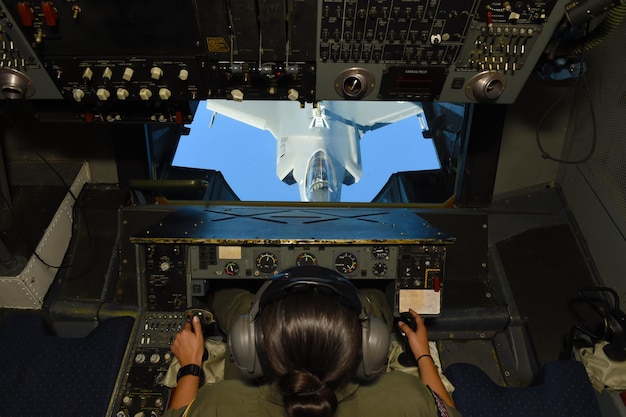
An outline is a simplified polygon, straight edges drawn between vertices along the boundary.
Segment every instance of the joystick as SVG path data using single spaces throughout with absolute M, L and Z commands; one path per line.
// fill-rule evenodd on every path
M 185 321 L 191 323 L 194 316 L 196 316 L 199 318 L 202 329 L 202 334 L 206 337 L 211 334 L 214 329 L 215 322 L 214 318 L 213 313 L 207 310 L 198 308 L 192 308 L 185 311 L 184 316 Z
M 213 333 L 215 326 L 215 322 L 214 318 L 213 313 L 207 310 L 203 309 L 196 308 L 192 308 L 185 311 L 184 316 L 185 322 L 191 323 L 194 316 L 198 317 L 200 321 L 203 336 L 206 338 Z M 209 358 L 209 352 L 205 347 L 202 359 L 203 362 Z M 193 332 L 193 326 L 192 329 Z
M 415 320 L 412 315 L 408 312 L 400 313 L 399 318 L 396 318 L 396 327 L 402 337 L 402 343 L 403 351 L 398 357 L 398 361 L 402 366 L 407 367 L 416 367 L 417 363 L 415 358 L 410 348 L 406 334 L 397 326 L 397 322 L 401 321 L 407 324 L 414 332 L 417 328 L 417 324 Z

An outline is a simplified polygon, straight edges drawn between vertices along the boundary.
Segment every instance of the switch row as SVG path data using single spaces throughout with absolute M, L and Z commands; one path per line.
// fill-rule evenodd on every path
M 164 73 L 163 69 L 157 66 L 155 66 L 150 69 L 150 78 L 156 81 L 160 80 Z M 134 68 L 126 67 L 121 75 L 121 79 L 128 82 L 132 80 L 135 73 Z M 83 70 L 82 77 L 84 81 L 91 81 L 94 75 L 94 73 L 91 67 L 87 67 Z M 100 78 L 105 81 L 110 81 L 113 76 L 113 70 L 109 67 L 105 67 Z M 189 76 L 188 69 L 183 68 L 178 71 L 178 78 L 183 81 L 187 80 Z

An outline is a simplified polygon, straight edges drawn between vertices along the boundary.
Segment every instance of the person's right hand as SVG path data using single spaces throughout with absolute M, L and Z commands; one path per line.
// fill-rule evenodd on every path
M 197 316 L 193 316 L 192 323 L 186 322 L 183 328 L 176 336 L 172 344 L 171 349 L 179 361 L 181 366 L 184 366 L 188 364 L 194 364 L 201 365 L 204 352 L 204 339 L 200 322 Z
M 402 321 L 398 322 L 398 327 L 405 333 L 411 350 L 415 358 L 419 357 L 426 354 L 430 354 L 428 334 L 422 318 L 415 310 L 409 308 L 409 312 L 414 319 L 417 326 L 414 332 L 408 324 Z

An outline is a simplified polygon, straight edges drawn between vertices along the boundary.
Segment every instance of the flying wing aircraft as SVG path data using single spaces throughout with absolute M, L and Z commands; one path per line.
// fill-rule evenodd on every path
M 301 201 L 322 202 L 340 202 L 342 184 L 349 185 L 358 182 L 362 174 L 360 139 L 367 131 L 374 130 L 422 112 L 420 103 L 404 102 L 387 102 L 383 103 L 369 102 L 323 101 L 313 104 L 307 103 L 304 107 L 299 103 L 290 101 L 276 102 L 269 106 L 264 101 L 248 101 L 244 102 L 220 100 L 207 100 L 207 109 L 263 130 L 269 131 L 277 140 L 276 171 L 278 177 L 287 184 L 298 184 Z

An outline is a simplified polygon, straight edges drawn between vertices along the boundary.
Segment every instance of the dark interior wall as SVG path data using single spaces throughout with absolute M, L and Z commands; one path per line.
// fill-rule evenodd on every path
M 60 161 L 81 163 L 85 161 L 89 162 L 92 181 L 96 183 L 110 183 L 127 182 L 129 178 L 147 178 L 149 174 L 149 167 L 147 159 L 145 126 L 141 124 L 87 123 L 81 119 L 75 119 L 75 115 L 64 117 L 40 109 L 39 102 L 25 101 L 5 101 L 0 101 L 0 144 L 9 182 L 13 183 L 24 181 L 15 171 L 18 166 Z M 36 183 L 43 184 L 55 180 L 56 175 L 48 170 L 42 171 Z M 38 170 L 31 170 L 31 175 L 36 175 Z M 70 174 L 69 181 L 73 179 Z
M 501 284 L 512 320 L 522 322 L 528 332 L 537 362 L 541 365 L 554 360 L 567 353 L 567 342 L 573 327 L 578 325 L 589 326 L 598 318 L 583 304 L 578 292 L 581 288 L 598 286 L 600 283 L 584 242 L 579 233 L 559 187 L 548 187 L 514 197 L 496 200 L 490 210 L 489 221 L 490 225 L 489 242 L 492 268 L 490 272 L 494 280 Z
M 623 259 L 626 248 L 626 76 L 626 58 L 622 52 L 626 46 L 626 20 L 601 43 L 584 54 L 588 70 L 584 82 L 579 82 L 576 89 L 575 105 L 570 116 L 567 137 L 562 158 L 570 161 L 585 160 L 580 163 L 560 163 L 558 181 L 562 188 L 569 207 L 573 213 L 604 284 L 617 290 L 620 295 L 622 308 L 626 307 L 626 264 Z

